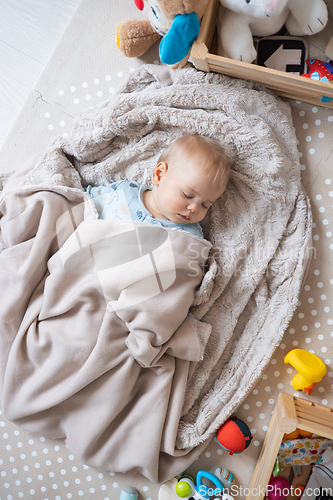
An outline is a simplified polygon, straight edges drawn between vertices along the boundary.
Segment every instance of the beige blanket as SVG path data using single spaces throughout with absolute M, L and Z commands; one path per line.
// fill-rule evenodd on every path
M 66 440 L 67 446 L 84 462 L 103 469 L 118 471 L 137 469 L 153 481 L 161 482 L 188 466 L 208 443 L 218 426 L 236 409 L 261 375 L 292 316 L 311 253 L 311 213 L 308 199 L 300 183 L 300 167 L 289 107 L 271 94 L 250 83 L 235 81 L 221 75 L 203 74 L 191 68 L 175 71 L 146 65 L 130 78 L 113 99 L 79 116 L 68 138 L 58 138 L 43 154 L 33 158 L 6 182 L 0 201 L 1 228 L 0 279 L 1 334 L 0 339 L 0 377 L 2 406 L 7 417 L 29 431 Z M 233 159 L 233 172 L 225 195 L 216 202 L 203 226 L 210 243 L 186 233 L 136 223 L 98 220 L 92 202 L 82 189 L 82 185 L 123 177 L 147 183 L 160 151 L 174 139 L 188 133 L 198 133 L 220 139 Z M 202 270 L 209 252 L 208 264 L 202 281 Z

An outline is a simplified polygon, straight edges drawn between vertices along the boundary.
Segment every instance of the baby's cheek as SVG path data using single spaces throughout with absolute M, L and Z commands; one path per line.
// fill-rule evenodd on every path
M 184 206 L 186 209 L 186 204 L 184 201 L 177 198 L 173 198 L 168 200 L 168 203 L 171 211 L 176 212 L 178 212 L 184 209 Z

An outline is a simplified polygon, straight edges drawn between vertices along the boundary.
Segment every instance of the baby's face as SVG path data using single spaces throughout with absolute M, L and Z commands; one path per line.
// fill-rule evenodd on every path
M 214 185 L 205 172 L 205 170 L 196 165 L 195 161 L 188 165 L 178 165 L 170 167 L 166 164 L 162 162 L 155 169 L 152 180 L 154 185 L 153 194 L 154 200 L 158 213 L 157 217 L 168 219 L 177 224 L 186 223 L 196 223 L 201 221 L 205 216 L 208 210 L 220 195 L 224 192 L 225 186 Z

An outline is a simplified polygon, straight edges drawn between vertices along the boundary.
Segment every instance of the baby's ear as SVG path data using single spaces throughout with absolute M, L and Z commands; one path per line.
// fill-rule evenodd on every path
M 152 175 L 152 183 L 154 186 L 158 186 L 163 175 L 165 175 L 168 170 L 168 167 L 166 163 L 164 162 L 159 162 L 155 168 Z

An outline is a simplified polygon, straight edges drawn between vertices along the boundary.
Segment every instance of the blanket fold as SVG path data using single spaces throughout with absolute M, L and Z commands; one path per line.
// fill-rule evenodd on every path
M 289 106 L 259 85 L 218 75 L 201 73 L 189 67 L 178 71 L 147 65 L 131 76 L 114 97 L 78 117 L 67 137 L 59 137 L 42 153 L 32 158 L 5 182 L 0 198 L 0 333 L 0 388 L 4 415 L 28 431 L 65 440 L 69 449 L 85 463 L 103 469 L 124 472 L 135 468 L 154 482 L 161 482 L 186 469 L 207 445 L 218 427 L 231 415 L 253 387 L 267 365 L 294 312 L 311 254 L 311 206 L 301 184 L 297 145 Z M 182 135 L 195 133 L 215 138 L 223 144 L 232 158 L 232 175 L 225 194 L 212 207 L 203 224 L 205 240 L 186 232 L 137 222 L 99 220 L 92 200 L 82 186 L 125 178 L 149 185 L 150 176 L 162 149 Z

